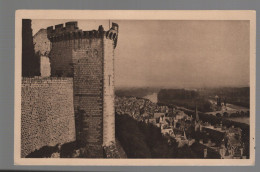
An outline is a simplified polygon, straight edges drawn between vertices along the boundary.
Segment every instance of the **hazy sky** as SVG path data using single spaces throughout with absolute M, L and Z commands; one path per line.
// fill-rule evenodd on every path
M 180 87 L 178 88 L 186 87 L 229 86 L 249 86 L 249 58 L 250 54 L 249 45 L 249 21 L 185 21 L 181 20 L 169 21 L 147 21 L 122 20 L 118 21 L 111 21 L 119 24 L 119 35 L 115 59 L 115 87 L 127 86 L 132 87 Z M 110 25 L 108 20 L 89 21 L 81 20 L 78 23 L 79 28 L 83 30 L 90 30 L 97 29 L 99 25 L 103 25 L 106 31 Z M 54 25 L 67 22 L 69 20 L 32 20 L 32 27 L 34 35 L 39 29 Z

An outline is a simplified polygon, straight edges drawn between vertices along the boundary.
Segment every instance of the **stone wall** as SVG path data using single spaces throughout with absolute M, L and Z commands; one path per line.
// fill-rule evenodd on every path
M 44 146 L 53 146 L 57 144 L 61 144 L 75 140 L 75 125 L 73 103 L 73 78 L 43 78 L 37 77 L 35 78 L 22 78 L 22 96 L 21 133 L 21 157 L 24 157 L 35 150 L 40 148 Z
M 49 57 L 45 56 L 41 56 L 40 59 L 40 64 L 41 76 L 44 77 L 50 77 L 51 73 L 50 74 L 51 69 L 50 68 L 50 64 Z
M 77 116 L 79 122 L 82 123 L 81 127 L 78 129 L 79 133 L 78 138 L 89 146 L 90 144 L 91 147 L 96 146 L 95 150 L 98 158 L 103 156 L 102 144 L 103 122 L 103 66 L 102 39 L 98 38 L 92 38 L 94 39 L 89 39 L 81 40 L 84 42 L 85 48 L 83 47 L 72 52 L 73 59 L 74 73 L 74 105 L 75 113 L 80 115 Z
M 52 47 L 49 56 L 50 56 L 51 72 L 51 76 L 58 77 L 67 77 L 67 76 L 71 77 L 73 76 L 72 55 L 72 51 L 74 43 L 74 41 L 72 40 L 65 40 L 67 41 L 52 42 Z

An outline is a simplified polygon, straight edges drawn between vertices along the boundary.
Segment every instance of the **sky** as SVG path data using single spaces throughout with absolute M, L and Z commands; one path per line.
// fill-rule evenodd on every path
M 188 88 L 229 86 L 236 87 L 249 86 L 250 71 L 249 66 L 250 49 L 249 30 L 249 21 L 217 21 L 165 20 L 114 20 L 110 22 L 115 22 L 119 24 L 119 33 L 117 46 L 115 50 L 115 87 L 149 87 L 172 88 Z M 109 20 L 78 20 L 78 27 L 83 30 L 89 30 L 98 29 L 98 25 L 103 25 L 105 31 L 109 29 Z M 40 29 L 59 24 L 64 23 L 71 20 L 32 20 L 33 35 Z

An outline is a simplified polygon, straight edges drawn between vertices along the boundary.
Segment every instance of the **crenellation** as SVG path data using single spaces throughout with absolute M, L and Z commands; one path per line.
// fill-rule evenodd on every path
M 66 30 L 71 31 L 78 29 L 78 24 L 75 20 L 74 22 L 69 22 L 65 23 Z
M 78 28 L 77 26 L 77 22 L 68 22 L 65 24 L 65 28 L 63 24 L 55 25 L 55 29 L 53 29 L 53 26 L 48 27 L 47 30 L 47 37 L 53 42 L 58 42 L 66 40 L 80 39 L 87 38 L 87 39 L 94 38 L 103 38 L 105 34 L 106 36 L 106 38 L 115 41 L 115 47 L 116 45 L 118 34 L 118 26 L 116 23 L 112 23 L 112 26 L 109 31 L 104 31 L 104 29 L 102 25 L 99 26 L 98 30 L 87 31 L 83 31 Z
M 85 31 L 79 30 L 67 32 L 66 30 L 64 31 L 57 30 L 59 31 L 54 31 L 48 32 L 48 38 L 53 42 L 58 42 L 66 40 L 81 39 L 88 38 L 86 39 L 97 38 L 103 38 L 105 34 L 106 35 L 105 37 L 106 39 L 110 39 L 114 41 L 118 40 L 117 39 L 117 31 L 112 30 L 108 31 L 98 31 L 100 30 Z

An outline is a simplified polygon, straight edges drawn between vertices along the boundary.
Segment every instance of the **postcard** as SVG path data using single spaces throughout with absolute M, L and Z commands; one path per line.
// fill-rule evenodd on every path
M 109 165 L 120 166 L 239 166 L 255 165 L 255 73 L 256 11 L 163 11 L 113 10 L 16 10 L 15 39 L 15 125 L 14 165 L 40 165 L 105 166 Z

